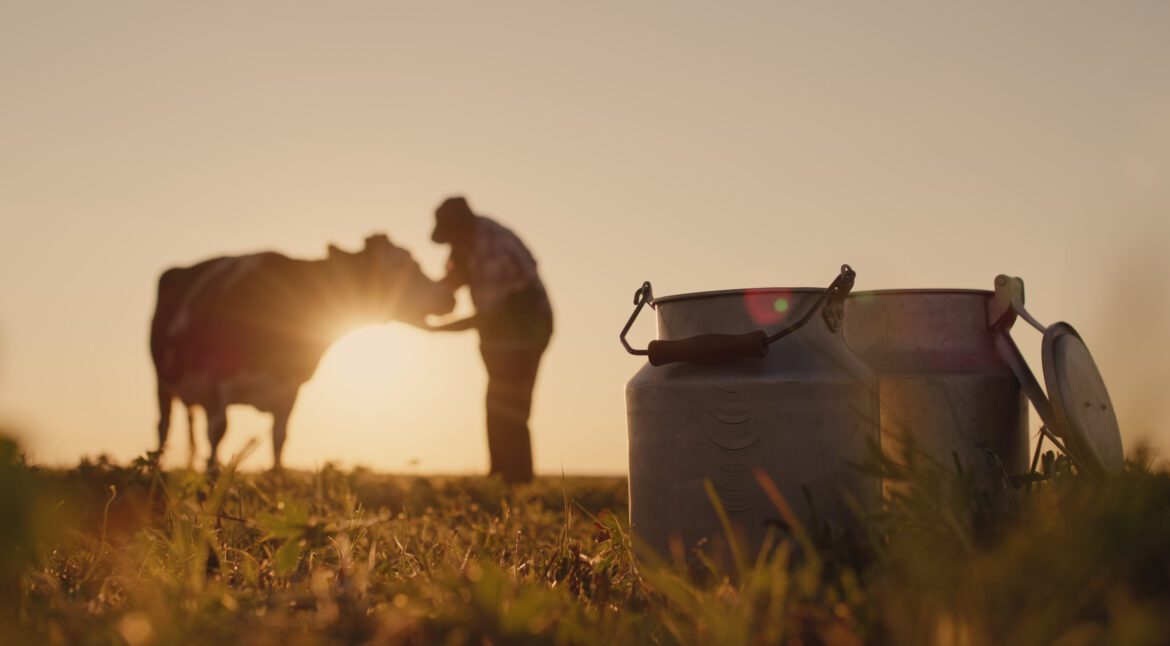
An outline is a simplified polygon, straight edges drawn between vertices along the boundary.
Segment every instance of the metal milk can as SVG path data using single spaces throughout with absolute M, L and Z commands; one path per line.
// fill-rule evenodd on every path
M 995 330 L 988 324 L 988 306 L 994 294 L 989 291 L 950 289 L 911 289 L 855 292 L 845 301 L 845 341 L 877 374 L 879 381 L 882 448 L 895 457 L 908 440 L 937 466 L 954 472 L 956 457 L 964 470 L 982 478 L 1021 475 L 1028 471 L 1028 404 L 1013 370 L 996 350 Z
M 867 442 L 878 441 L 877 377 L 846 345 L 841 326 L 848 315 L 843 304 L 854 282 L 854 272 L 846 265 L 828 289 L 769 289 L 719 291 L 654 298 L 648 282 L 635 294 L 635 310 L 620 337 L 628 352 L 650 358 L 628 383 L 626 390 L 629 444 L 630 519 L 633 533 L 661 554 L 689 548 L 707 539 L 717 546 L 727 538 L 708 491 L 714 493 L 743 544 L 753 552 L 761 546 L 770 525 L 781 525 L 779 512 L 762 487 L 760 473 L 773 482 L 797 517 L 805 521 L 814 510 L 817 518 L 849 527 L 855 519 L 855 506 L 872 509 L 881 500 L 878 480 L 850 466 L 867 459 Z M 624 338 L 641 309 L 648 304 L 657 312 L 658 337 L 645 351 L 632 348 Z

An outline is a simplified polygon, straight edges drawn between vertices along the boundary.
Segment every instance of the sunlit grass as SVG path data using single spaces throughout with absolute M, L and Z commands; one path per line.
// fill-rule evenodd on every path
M 189 471 L 159 472 L 147 458 L 126 466 L 86 461 L 75 469 L 50 471 L 27 466 L 9 442 L 0 454 L 0 539 L 3 543 L 0 637 L 3 643 L 179 644 L 184 643 L 600 643 L 729 644 L 743 643 L 912 644 L 1160 643 L 1170 628 L 1170 475 L 1136 461 L 1119 480 L 1102 486 L 1076 476 L 1060 461 L 1047 461 L 1048 478 L 1039 482 L 981 481 L 877 457 L 870 466 L 899 484 L 885 509 L 864 519 L 868 540 L 846 546 L 831 526 L 804 525 L 798 518 L 759 555 L 740 553 L 726 572 L 702 555 L 645 555 L 626 527 L 625 481 L 617 478 L 548 478 L 514 491 L 492 479 L 399 477 L 327 467 L 314 473 L 239 473 L 229 464 L 215 482 Z

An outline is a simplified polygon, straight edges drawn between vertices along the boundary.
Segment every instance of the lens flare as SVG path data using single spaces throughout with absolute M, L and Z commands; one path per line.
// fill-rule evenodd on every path
M 749 290 L 744 293 L 744 307 L 749 316 L 755 324 L 762 326 L 770 326 L 784 321 L 787 317 L 791 304 L 790 292 L 783 292 L 776 290 L 771 289 L 767 290 Z

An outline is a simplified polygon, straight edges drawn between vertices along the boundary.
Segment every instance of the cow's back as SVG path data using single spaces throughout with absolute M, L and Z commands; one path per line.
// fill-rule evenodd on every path
M 271 263 L 274 253 L 260 253 L 246 256 L 214 258 L 189 267 L 167 269 L 160 277 L 156 307 L 151 330 L 152 357 L 160 378 L 167 380 L 181 379 L 185 374 L 195 371 L 214 373 L 232 372 L 233 368 L 227 347 L 245 342 L 242 330 L 232 330 L 233 322 L 247 319 L 243 312 L 232 313 L 248 302 L 247 294 L 241 297 L 240 291 L 256 291 L 256 287 L 247 284 L 257 281 L 263 265 Z
M 227 380 L 244 375 L 264 375 L 269 378 L 299 383 L 310 378 L 324 349 L 312 319 L 320 305 L 313 295 L 322 291 L 320 276 L 314 270 L 316 263 L 290 259 L 277 253 L 267 252 L 247 256 L 216 258 L 190 267 L 167 270 L 160 279 L 158 301 L 152 328 L 152 354 L 161 381 L 177 382 L 193 374 L 212 380 Z
M 173 377 L 177 367 L 174 363 L 173 354 L 178 340 L 173 333 L 173 328 L 181 319 L 189 316 L 188 307 L 197 283 L 206 282 L 214 273 L 211 269 L 234 258 L 214 258 L 189 267 L 176 267 L 167 269 L 159 278 L 157 289 L 156 305 L 151 325 L 150 347 L 153 362 L 160 378 Z

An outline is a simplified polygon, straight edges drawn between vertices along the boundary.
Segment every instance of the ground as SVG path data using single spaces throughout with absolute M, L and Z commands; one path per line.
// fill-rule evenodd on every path
M 318 472 L 239 473 L 229 464 L 215 480 L 191 471 L 159 471 L 148 456 L 123 467 L 98 459 L 63 471 L 26 465 L 15 444 L 0 443 L 1 642 L 77 644 L 562 643 L 1014 644 L 1165 643 L 1170 626 L 1170 475 L 1138 457 L 1121 478 L 1101 483 L 1074 474 L 1061 459 L 1047 459 L 1045 478 L 977 484 L 966 476 L 933 472 L 906 460 L 877 459 L 869 466 L 902 485 L 882 511 L 864 518 L 868 537 L 846 542 L 835 528 L 796 525 L 759 558 L 734 559 L 725 567 L 697 552 L 664 559 L 643 552 L 627 529 L 626 484 L 622 478 L 547 477 L 515 490 L 485 477 L 404 477 L 326 467 Z

